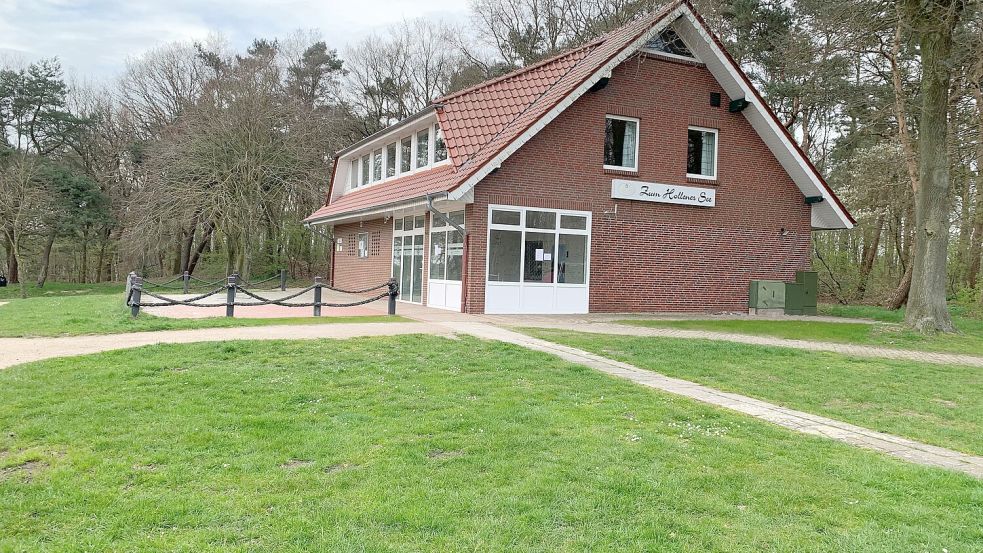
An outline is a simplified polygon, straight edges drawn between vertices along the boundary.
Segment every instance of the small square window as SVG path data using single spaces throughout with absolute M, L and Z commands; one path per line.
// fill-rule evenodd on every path
M 614 116 L 607 116 L 605 123 L 604 163 L 605 168 L 637 171 L 638 141 L 638 134 L 639 120 L 631 118 Z
M 369 239 L 367 233 L 359 233 L 357 237 L 358 257 L 363 258 L 367 258 L 369 255 L 369 245 L 368 243 Z
M 717 175 L 717 130 L 697 127 L 689 127 L 688 132 L 688 143 L 687 176 L 692 178 L 715 179 Z

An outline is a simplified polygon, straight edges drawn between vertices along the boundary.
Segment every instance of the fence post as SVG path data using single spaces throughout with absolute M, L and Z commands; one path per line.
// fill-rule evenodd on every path
M 228 277 L 227 288 L 226 317 L 234 317 L 234 312 L 237 281 L 237 275 L 234 274 Z
M 398 294 L 398 284 L 396 279 L 390 279 L 388 283 L 389 290 L 388 307 L 388 315 L 396 315 L 396 302 Z
M 188 271 L 184 271 L 183 276 L 183 293 L 188 295 L 189 291 L 190 279 L 190 275 Z
M 286 279 L 287 273 L 285 269 L 281 269 L 280 272 L 280 289 L 281 291 L 285 291 L 286 287 Z
M 142 287 L 143 281 L 141 277 L 131 274 L 130 279 L 130 291 L 129 298 L 131 310 L 131 317 L 136 318 L 139 314 L 142 296 Z
M 318 276 L 314 278 L 314 302 L 313 315 L 316 317 L 321 317 L 322 284 L 322 278 Z

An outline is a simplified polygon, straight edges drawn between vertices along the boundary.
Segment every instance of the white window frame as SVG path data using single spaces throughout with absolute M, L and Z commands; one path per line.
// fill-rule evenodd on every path
M 440 161 L 435 161 L 436 139 L 437 130 L 440 126 L 439 121 L 430 120 L 431 122 L 398 129 L 359 149 L 346 155 L 341 161 L 347 160 L 355 163 L 357 168 L 354 172 L 354 185 L 349 176 L 348 190 L 369 186 L 447 165 L 452 163 L 449 153 L 447 159 Z M 417 135 L 424 131 L 428 131 L 427 158 L 427 164 L 416 168 L 418 150 Z M 406 171 L 401 171 L 403 157 L 402 142 L 405 138 L 410 140 L 410 168 Z M 382 179 L 374 180 L 374 154 L 382 149 Z M 369 172 L 367 182 L 363 184 L 364 172 L 360 161 L 365 155 L 369 156 Z M 394 140 L 396 144 L 396 154 L 394 159 L 389 159 L 387 148 Z M 391 163 L 395 168 L 395 175 L 387 176 L 387 168 Z
M 445 234 L 445 245 L 446 243 L 446 238 L 458 230 L 442 220 L 439 220 L 431 214 L 430 218 L 429 239 L 427 243 L 427 247 L 432 248 L 434 234 Z M 447 280 L 446 275 L 447 264 L 445 255 L 444 278 L 436 279 L 429 276 L 429 266 L 427 267 L 427 278 L 432 281 L 447 283 L 459 284 L 463 282 L 466 268 L 462 266 L 462 278 L 459 280 Z M 451 213 L 461 212 L 465 217 L 461 224 L 462 228 L 466 228 L 466 220 L 465 209 L 461 209 L 452 211 L 445 214 L 449 217 Z M 429 265 L 430 250 L 428 248 L 428 265 Z
M 610 170 L 627 171 L 637 172 L 638 170 L 640 147 L 640 120 L 637 118 L 609 114 L 605 114 L 605 141 L 606 139 L 606 120 L 611 119 L 633 122 L 636 124 L 635 141 L 635 145 L 634 166 L 620 166 L 604 164 L 602 168 Z
M 712 181 L 717 180 L 717 176 L 719 172 L 719 157 L 718 153 L 719 149 L 719 129 L 695 126 L 688 126 L 687 131 L 687 165 L 688 163 L 688 131 L 692 130 L 707 133 L 712 133 L 715 137 L 714 141 L 713 164 L 713 168 L 714 170 L 712 175 L 694 174 L 687 171 L 686 176 L 688 178 Z
M 357 257 L 364 259 L 369 257 L 370 244 L 369 243 L 369 233 L 365 232 L 360 232 L 356 234 Z M 362 248 L 362 244 L 364 244 L 364 249 Z
M 428 249 L 430 246 L 428 240 L 427 218 L 425 213 L 412 215 L 408 214 L 393 217 L 392 225 L 393 231 L 393 238 L 390 250 L 391 255 L 390 260 L 390 270 L 391 278 L 397 279 L 399 285 L 402 285 L 401 274 L 397 277 L 394 273 L 392 265 L 392 255 L 394 255 L 395 243 L 395 238 L 399 237 L 403 242 L 408 237 L 423 236 L 423 267 L 421 273 L 422 282 L 421 283 L 421 302 L 415 302 L 410 299 L 405 299 L 399 298 L 397 301 L 419 305 L 423 305 L 426 292 L 422 285 L 429 279 L 428 254 Z M 405 230 L 405 220 L 403 229 L 396 229 L 396 219 L 404 219 L 407 217 L 412 217 L 414 224 L 414 228 L 410 230 Z M 416 227 L 416 217 L 424 216 L 423 226 Z M 401 270 L 404 269 L 401 262 Z M 402 288 L 399 293 L 402 295 Z M 412 290 L 409 295 L 412 296 Z
M 521 233 L 520 248 L 520 269 L 518 282 L 494 281 L 489 280 L 491 256 L 486 254 L 485 283 L 490 286 L 512 286 L 542 288 L 556 287 L 565 288 L 590 288 L 590 281 L 592 212 L 571 210 L 490 204 L 488 208 L 488 229 L 485 243 L 491 245 L 491 231 L 496 230 L 515 231 Z M 528 211 L 551 212 L 556 213 L 556 224 L 553 230 L 554 236 L 554 247 L 558 246 L 560 234 L 587 236 L 584 283 L 557 283 L 526 282 L 524 278 L 525 272 L 525 232 L 549 233 L 550 229 L 527 227 L 526 216 Z M 520 225 L 509 225 L 492 223 L 492 215 L 495 210 L 520 212 Z M 586 217 L 586 229 L 572 229 L 560 228 L 561 215 Z M 553 273 L 555 276 L 558 259 L 554 254 L 553 265 Z

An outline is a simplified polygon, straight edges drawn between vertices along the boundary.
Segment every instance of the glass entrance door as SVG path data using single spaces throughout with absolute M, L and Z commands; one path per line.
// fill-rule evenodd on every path
M 425 217 L 420 215 L 398 218 L 394 219 L 393 250 L 393 261 L 392 276 L 400 284 L 398 300 L 416 303 L 422 303 L 424 240 Z

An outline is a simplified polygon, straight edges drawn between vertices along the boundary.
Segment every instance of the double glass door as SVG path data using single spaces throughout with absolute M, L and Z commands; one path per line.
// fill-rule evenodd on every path
M 392 276 L 400 283 L 398 300 L 416 303 L 422 303 L 422 296 L 424 249 L 425 216 L 419 215 L 399 218 L 394 219 L 393 252 L 393 261 Z

